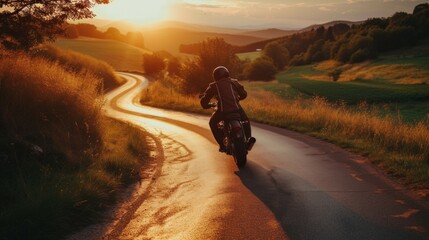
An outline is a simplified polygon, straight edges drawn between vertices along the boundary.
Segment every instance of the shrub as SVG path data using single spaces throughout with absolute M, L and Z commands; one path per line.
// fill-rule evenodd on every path
M 179 75 L 182 69 L 182 66 L 179 60 L 175 57 L 172 57 L 168 59 L 167 66 L 167 70 L 169 74 L 175 75 Z
M 337 68 L 328 73 L 329 76 L 333 78 L 331 79 L 335 82 L 338 81 L 341 75 L 342 71 L 341 69 Z

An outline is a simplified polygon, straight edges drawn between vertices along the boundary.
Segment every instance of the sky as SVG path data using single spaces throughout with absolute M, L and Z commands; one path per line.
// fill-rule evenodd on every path
M 109 5 L 97 5 L 93 10 L 99 19 L 125 20 L 138 24 L 148 24 L 159 21 L 172 20 L 205 25 L 240 28 L 265 28 L 269 27 L 285 29 L 297 29 L 306 27 L 313 24 L 317 24 L 337 20 L 361 21 L 373 17 L 388 17 L 397 12 L 406 12 L 411 13 L 417 4 L 429 2 L 422 0 L 320 0 L 307 1 L 295 0 L 267 0 L 263 1 L 251 0 L 113 0 Z

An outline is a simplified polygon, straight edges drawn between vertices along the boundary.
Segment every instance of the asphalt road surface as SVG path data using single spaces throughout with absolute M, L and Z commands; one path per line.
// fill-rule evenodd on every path
M 248 156 L 248 163 L 244 169 L 238 170 L 234 164 L 232 157 L 219 153 L 208 126 L 208 117 L 141 106 L 138 102 L 138 95 L 148 84 L 146 79 L 135 74 L 120 73 L 128 81 L 125 85 L 108 94 L 106 104 L 106 114 L 141 127 L 147 131 L 158 150 L 153 153 L 155 159 L 142 182 L 125 195 L 123 202 L 105 223 L 91 227 L 69 238 L 110 239 L 299 239 L 330 240 L 335 239 L 382 240 L 429 239 L 429 217 L 428 202 L 421 197 L 429 191 L 414 192 L 394 182 L 380 170 L 369 163 L 367 159 L 346 151 L 332 144 L 288 130 L 252 123 L 252 130 L 257 142 Z

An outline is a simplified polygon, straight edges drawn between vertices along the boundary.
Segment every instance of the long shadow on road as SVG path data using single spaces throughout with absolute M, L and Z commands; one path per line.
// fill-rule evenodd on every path
M 393 240 L 414 239 L 428 239 L 428 236 L 424 236 L 420 233 L 370 221 L 353 210 L 348 208 L 337 199 L 333 197 L 336 193 L 322 191 L 294 174 L 285 170 L 275 168 L 268 170 L 253 162 L 249 161 L 247 166 L 243 169 L 236 173 L 239 177 L 244 185 L 268 207 L 274 214 L 284 230 L 292 240 L 299 239 L 306 239 L 329 240 L 337 239 L 360 240 L 364 239 L 368 240 L 372 239 L 376 240 L 385 239 Z

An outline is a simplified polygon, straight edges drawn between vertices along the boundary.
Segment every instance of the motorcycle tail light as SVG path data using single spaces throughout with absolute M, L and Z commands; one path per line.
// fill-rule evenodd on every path
M 234 126 L 233 128 L 235 132 L 236 130 L 236 132 L 241 130 L 241 126 Z

